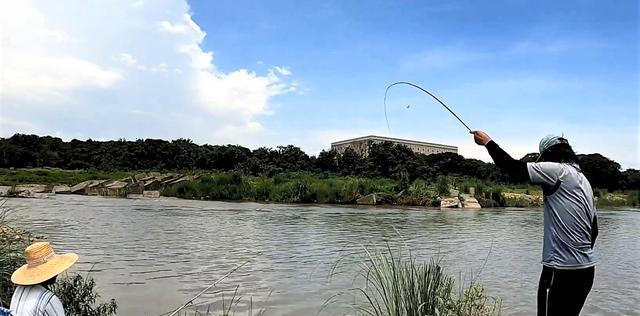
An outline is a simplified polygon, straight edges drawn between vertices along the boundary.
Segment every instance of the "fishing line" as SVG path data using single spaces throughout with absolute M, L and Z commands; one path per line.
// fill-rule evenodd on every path
M 251 258 L 239 265 L 234 268 L 225 274 L 225 275 L 218 279 L 203 290 L 197 294 L 188 301 L 176 309 L 171 312 L 168 312 L 160 315 L 165 315 L 170 313 L 170 315 L 168 316 L 173 316 L 177 314 L 183 309 L 194 302 L 194 300 L 195 300 L 206 292 L 213 287 L 214 287 L 220 282 L 239 269 L 254 259 L 252 258 Z
M 399 81 L 388 85 L 385 91 L 384 102 L 384 108 L 386 124 L 387 124 L 388 133 L 391 134 L 390 129 L 387 113 L 387 107 L 386 102 L 389 89 L 394 86 L 402 84 L 411 86 L 420 90 L 430 96 L 441 104 L 445 108 L 470 132 L 473 132 L 464 121 L 457 115 L 443 102 L 437 97 L 425 89 L 417 85 L 410 82 L 403 81 Z M 409 106 L 406 107 L 409 108 Z

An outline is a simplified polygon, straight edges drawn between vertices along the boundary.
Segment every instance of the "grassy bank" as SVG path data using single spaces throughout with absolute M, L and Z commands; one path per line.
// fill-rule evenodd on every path
M 74 185 L 87 180 L 114 180 L 124 178 L 136 174 L 136 172 L 130 172 L 122 171 L 112 172 L 93 170 L 66 170 L 55 168 L 39 168 L 17 169 L 6 169 L 0 168 L 0 185 L 9 186 L 24 184 L 66 185 Z
M 353 204 L 358 198 L 376 192 L 379 200 L 386 204 L 439 207 L 439 197 L 449 193 L 449 188 L 453 187 L 461 194 L 474 192 L 475 196 L 483 207 L 542 207 L 542 191 L 540 187 L 523 184 L 517 185 L 489 181 L 465 177 L 449 177 L 441 176 L 427 180 L 419 179 L 412 182 L 385 178 L 371 178 L 352 176 L 341 176 L 304 172 L 281 173 L 272 177 L 260 176 L 249 176 L 239 172 L 223 172 L 197 171 L 192 173 L 199 175 L 197 179 L 166 187 L 162 191 L 161 195 L 189 199 L 268 202 L 285 203 L 308 203 Z M 65 170 L 53 168 L 35 168 L 31 169 L 0 169 L 0 185 L 39 184 L 53 185 L 58 184 L 74 185 L 83 181 L 101 179 L 116 180 L 138 174 L 132 171 Z M 640 206 L 640 191 L 610 192 L 604 189 L 594 189 L 598 207 L 609 207 Z

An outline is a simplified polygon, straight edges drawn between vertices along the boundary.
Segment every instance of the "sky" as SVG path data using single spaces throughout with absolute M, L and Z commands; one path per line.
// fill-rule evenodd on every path
M 386 86 L 398 80 L 418 83 L 445 101 L 472 129 L 484 130 L 516 159 L 536 150 L 539 139 L 548 134 L 563 134 L 578 153 L 601 153 L 628 168 L 640 168 L 639 8 L 637 1 L 332 1 L 187 1 L 183 0 L 39 1 L 1 1 L 0 6 L 0 137 L 21 133 L 58 136 L 64 139 L 90 139 L 188 138 L 199 144 L 237 144 L 252 148 L 294 144 L 314 156 L 337 140 L 373 134 L 455 145 L 463 156 L 491 161 L 485 149 L 474 144 L 466 129 L 434 101 L 414 89 L 400 86 L 391 88 L 387 105 L 388 129 L 382 102 Z

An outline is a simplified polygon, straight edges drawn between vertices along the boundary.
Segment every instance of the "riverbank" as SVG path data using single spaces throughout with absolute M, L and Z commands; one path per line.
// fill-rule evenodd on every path
M 364 204 L 380 204 L 439 207 L 444 198 L 475 197 L 481 207 L 542 207 L 542 191 L 538 186 L 508 184 L 463 177 L 438 177 L 429 181 L 419 179 L 412 182 L 388 179 L 330 175 L 300 172 L 279 174 L 272 177 L 247 176 L 237 172 L 220 172 L 202 171 L 183 173 L 171 173 L 120 171 L 114 172 L 79 170 L 65 170 L 53 168 L 34 168 L 30 169 L 0 169 L 0 186 L 4 186 L 5 191 L 19 189 L 32 190 L 36 188 L 36 193 L 57 192 L 68 193 L 75 185 L 80 194 L 107 195 L 126 197 L 128 193 L 141 194 L 148 189 L 152 196 L 166 196 L 188 199 L 211 200 L 246 201 L 285 203 L 358 204 L 359 200 Z M 640 191 L 612 192 L 602 189 L 594 189 L 598 207 L 640 207 Z M 126 186 L 134 189 L 124 190 Z

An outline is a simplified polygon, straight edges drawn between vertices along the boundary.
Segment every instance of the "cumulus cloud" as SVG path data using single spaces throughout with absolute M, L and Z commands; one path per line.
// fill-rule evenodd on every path
M 295 91 L 297 87 L 289 81 L 292 71 L 284 66 L 274 66 L 261 74 L 249 69 L 239 69 L 223 72 L 215 67 L 214 53 L 203 48 L 202 43 L 207 34 L 193 19 L 186 0 L 168 0 L 149 6 L 142 1 L 119 0 L 96 4 L 67 0 L 52 2 L 26 1 L 4 1 L 0 6 L 2 23 L 1 88 L 0 93 L 2 113 L 12 113 L 9 120 L 5 114 L 0 128 L 0 135 L 7 136 L 17 132 L 32 132 L 37 125 L 37 132 L 60 135 L 83 135 L 94 138 L 130 138 L 145 137 L 168 138 L 187 137 L 199 142 L 222 143 L 248 143 L 264 130 L 258 118 L 269 113 L 273 97 Z
M 66 54 L 55 47 L 65 46 L 71 39 L 69 35 L 64 31 L 48 25 L 44 16 L 28 1 L 16 1 L 14 2 L 3 2 L 0 17 L 2 24 L 1 40 L 3 44 L 1 57 L 2 73 L 2 95 L 37 100 L 62 97 L 69 91 L 82 88 L 104 88 L 108 87 L 121 78 L 120 74 L 112 69 L 108 69 L 81 57 Z

